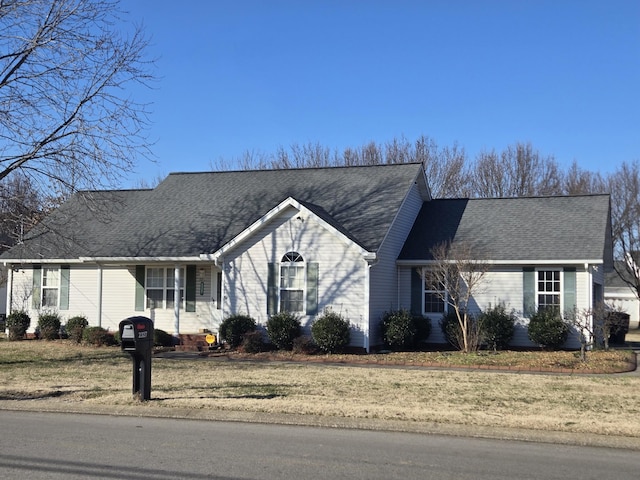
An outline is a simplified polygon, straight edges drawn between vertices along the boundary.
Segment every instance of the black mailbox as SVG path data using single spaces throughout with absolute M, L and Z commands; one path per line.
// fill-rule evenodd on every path
M 123 351 L 130 352 L 144 353 L 148 350 L 152 350 L 153 346 L 154 329 L 152 320 L 146 317 L 139 316 L 128 318 L 120 322 L 119 330 L 121 341 L 121 347 Z
M 150 399 L 151 375 L 151 356 L 153 347 L 154 329 L 152 320 L 146 317 L 136 316 L 121 321 L 119 325 L 119 330 L 121 342 L 121 349 L 132 356 L 133 366 L 133 395 L 141 401 Z

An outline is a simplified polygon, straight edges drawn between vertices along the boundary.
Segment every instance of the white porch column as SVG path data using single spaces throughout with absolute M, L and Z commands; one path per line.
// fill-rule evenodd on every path
M 181 266 L 176 263 L 174 273 L 174 337 L 179 338 L 179 334 L 180 332 L 179 328 L 180 306 L 181 301 L 180 294 L 180 288 L 181 280 L 180 276 L 181 272 Z
M 103 269 L 102 265 L 98 264 L 97 281 L 97 326 L 102 327 L 102 307 L 103 285 Z

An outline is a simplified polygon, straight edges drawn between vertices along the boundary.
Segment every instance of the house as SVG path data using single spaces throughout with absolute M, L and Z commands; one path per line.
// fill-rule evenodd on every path
M 0 257 L 9 268 L 7 303 L 11 310 L 26 309 L 34 319 L 41 310 L 56 310 L 65 318 L 83 313 L 93 325 L 115 330 L 122 319 L 135 315 L 149 316 L 158 328 L 177 334 L 216 331 L 223 318 L 234 313 L 250 314 L 263 326 L 271 314 L 284 309 L 298 313 L 307 331 L 318 314 L 329 307 L 345 316 L 352 323 L 351 345 L 365 349 L 380 344 L 379 321 L 385 311 L 409 307 L 437 320 L 438 312 L 424 302 L 430 291 L 415 275 L 416 267 L 429 265 L 431 247 L 442 241 L 471 241 L 475 251 L 492 266 L 485 291 L 474 300 L 478 310 L 499 301 L 518 312 L 523 325 L 530 310 L 546 301 L 586 308 L 603 295 L 604 273 L 611 263 L 611 236 L 608 195 L 506 199 L 432 200 L 421 163 L 389 165 L 278 170 L 171 174 L 154 189 L 117 191 L 79 192 L 52 214 L 21 243 Z M 520 333 L 515 342 L 527 346 L 526 332 Z M 443 341 L 435 327 L 432 340 Z
M 619 265 L 619 267 L 607 273 L 605 281 L 605 303 L 629 315 L 629 325 L 631 329 L 636 329 L 640 327 L 640 302 L 636 293 L 623 279 L 617 271 L 625 272 L 625 265 Z M 623 261 L 615 261 L 618 263 Z

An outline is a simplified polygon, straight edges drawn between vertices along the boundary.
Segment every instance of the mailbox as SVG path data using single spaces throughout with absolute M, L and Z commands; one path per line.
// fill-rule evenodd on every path
M 153 348 L 154 329 L 152 320 L 145 317 L 140 316 L 136 317 L 131 317 L 121 321 L 119 326 L 122 351 L 131 352 L 143 353 Z
M 137 316 L 128 318 L 120 322 L 119 329 L 122 351 L 129 353 L 132 357 L 133 367 L 133 386 L 132 390 L 134 397 L 141 401 L 150 399 L 151 375 L 151 356 L 153 347 L 154 329 L 152 320 L 146 317 Z

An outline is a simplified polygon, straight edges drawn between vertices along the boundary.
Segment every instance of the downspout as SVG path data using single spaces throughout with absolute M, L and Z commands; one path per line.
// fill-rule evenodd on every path
M 370 281 L 371 277 L 370 272 L 372 265 L 371 263 L 367 262 L 365 272 L 364 293 L 366 301 L 365 306 L 364 318 L 366 319 L 366 328 L 364 332 L 363 345 L 367 354 L 370 352 L 370 325 L 371 321 L 370 316 L 370 301 L 371 303 L 370 294 Z
M 588 311 L 590 312 L 588 320 L 587 320 L 590 324 L 588 330 L 590 337 L 592 337 L 592 333 L 590 333 L 595 331 L 593 308 L 594 310 L 593 299 L 593 278 L 591 269 L 588 263 L 585 263 L 584 265 L 587 276 L 587 303 L 586 303 L 589 307 Z M 589 343 L 594 342 L 595 338 L 589 338 Z

